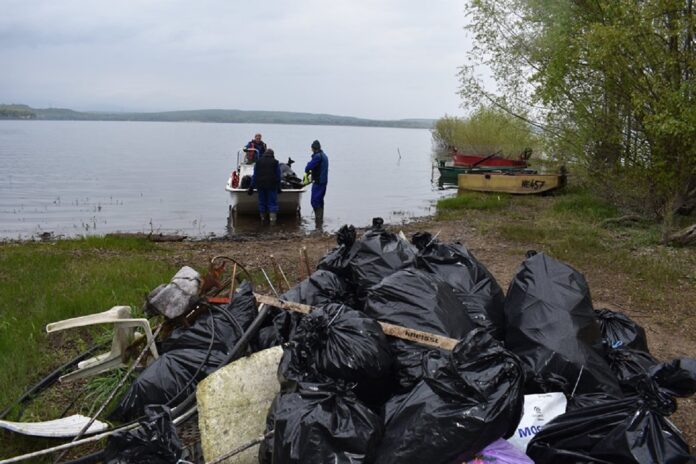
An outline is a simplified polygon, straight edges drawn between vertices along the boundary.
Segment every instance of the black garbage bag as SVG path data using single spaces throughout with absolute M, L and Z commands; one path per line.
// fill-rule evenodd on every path
M 636 393 L 635 377 L 645 377 L 653 366 L 660 362 L 645 351 L 620 348 L 607 350 L 607 359 L 612 370 L 618 379 L 621 389 L 626 393 Z
M 359 301 L 364 301 L 369 288 L 378 283 L 384 278 L 399 270 L 412 266 L 415 262 L 416 250 L 411 244 L 383 228 L 383 222 L 381 218 L 374 218 L 372 227 L 366 231 L 359 241 L 355 242 L 352 247 L 350 265 L 352 281 L 356 288 L 357 297 Z
M 622 397 L 620 397 L 601 392 L 595 392 L 593 393 L 588 393 L 572 395 L 567 398 L 566 412 L 568 412 L 586 408 L 600 404 L 616 401 L 622 399 Z
M 281 176 L 281 189 L 301 189 L 303 186 L 302 180 L 299 178 L 291 167 L 291 166 L 295 161 L 288 157 L 288 163 L 279 163 L 280 172 Z
M 343 225 L 336 234 L 337 247 L 322 258 L 317 265 L 317 269 L 330 271 L 346 279 L 351 279 L 350 261 L 351 257 L 350 251 L 356 240 L 356 231 L 354 225 Z
M 464 246 L 458 243 L 452 244 L 445 244 L 435 240 L 429 232 L 418 232 L 412 238 L 412 242 L 419 250 L 416 260 L 417 267 L 435 274 L 452 287 L 457 295 L 465 305 L 470 316 L 482 326 L 490 325 L 490 329 L 495 338 L 503 341 L 505 324 L 504 317 L 504 303 L 505 297 L 502 289 L 493 276 Z
M 275 399 L 267 417 L 267 431 L 274 430 L 273 436 L 262 443 L 259 452 L 259 462 L 263 464 L 294 464 L 317 463 L 356 464 L 373 462 L 372 457 L 383 432 L 382 419 L 361 402 L 342 382 L 329 382 L 325 383 L 298 383 L 296 391 L 281 393 Z
M 571 267 L 542 253 L 529 256 L 521 265 L 511 283 L 505 301 L 506 330 L 505 339 L 506 347 L 518 355 L 524 363 L 527 373 L 526 393 L 560 391 L 577 393 L 604 392 L 620 398 L 621 392 L 617 380 L 604 358 L 604 348 L 599 326 L 594 314 L 588 286 L 583 275 Z
M 370 289 L 364 311 L 368 315 L 378 320 L 408 328 L 459 339 L 463 338 L 467 333 L 478 326 L 470 317 L 465 307 L 450 286 L 433 274 L 415 269 L 405 269 L 392 274 Z M 399 387 L 405 390 L 409 389 L 422 378 L 422 355 L 433 348 L 397 339 L 391 339 L 390 343 L 394 355 Z
M 627 393 L 636 393 L 636 388 L 640 383 L 640 379 L 644 377 L 652 379 L 659 391 L 666 395 L 674 397 L 687 397 L 696 393 L 696 360 L 689 358 L 680 358 L 663 364 L 645 351 L 618 348 L 608 351 L 608 358 L 611 368 L 617 376 L 622 390 Z
M 163 353 L 140 373 L 123 396 L 114 411 L 109 416 L 110 420 L 126 421 L 141 417 L 146 405 L 153 404 L 163 404 L 174 406 L 194 392 L 198 382 L 220 367 L 231 350 L 255 318 L 257 313 L 252 287 L 245 281 L 239 288 L 231 302 L 226 308 L 214 306 L 209 312 L 198 317 L 190 328 L 179 327 L 173 331 L 169 339 L 161 344 Z
M 328 303 L 337 302 L 350 304 L 350 293 L 344 280 L 332 272 L 325 270 L 317 270 L 305 280 L 296 285 L 280 296 L 282 300 L 314 306 L 320 306 Z M 260 331 L 255 345 L 257 349 L 262 349 L 288 342 L 293 336 L 299 322 L 304 316 L 303 314 L 274 308 L 269 314 L 266 325 Z
M 346 278 L 351 288 L 355 292 L 358 302 L 354 307 L 360 309 L 369 288 L 378 283 L 385 277 L 399 270 L 413 265 L 415 261 L 416 249 L 409 243 L 383 228 L 383 219 L 374 217 L 372 227 L 367 230 L 359 240 L 355 241 L 349 246 L 351 235 L 350 229 L 339 231 L 339 237 L 343 242 L 339 247 L 327 255 L 319 263 L 318 268 L 330 270 Z
M 388 385 L 391 377 L 392 356 L 387 338 L 378 322 L 362 313 L 342 304 L 331 303 L 321 307 L 302 319 L 292 340 L 298 346 L 298 355 L 304 360 L 300 363 L 305 366 L 305 370 L 315 370 L 328 377 L 356 384 L 355 392 L 360 399 L 371 404 L 379 403 L 388 399 L 383 395 L 389 393 Z
M 547 424 L 529 443 L 526 453 L 538 464 L 565 464 L 588 463 L 601 464 L 660 463 L 679 464 L 696 462 L 689 452 L 689 447 L 682 437 L 680 432 L 667 418 L 677 407 L 673 399 L 660 393 L 651 380 L 646 378 L 639 390 L 641 394 L 617 400 L 602 402 L 595 405 L 566 412 Z
M 626 315 L 620 312 L 616 312 L 608 309 L 601 308 L 594 310 L 600 325 L 602 336 L 607 342 L 609 346 L 615 348 L 622 347 L 649 352 L 645 330 Z
M 665 392 L 673 396 L 680 397 L 687 397 L 696 393 L 696 360 L 692 358 L 678 358 L 669 362 L 656 364 L 650 367 L 648 374 L 659 386 Z
M 153 464 L 169 464 L 177 462 L 182 454 L 182 445 L 176 433 L 176 429 L 171 417 L 169 408 L 161 405 L 154 405 L 145 407 L 146 418 L 140 422 L 140 427 L 132 430 L 117 433 L 109 437 L 104 453 L 103 460 L 105 464 L 138 464 L 146 462 Z
M 377 451 L 376 463 L 385 464 L 451 463 L 459 455 L 466 461 L 489 444 L 502 437 L 509 437 L 514 431 L 522 416 L 524 398 L 522 389 L 524 382 L 523 369 L 519 360 L 515 355 L 505 349 L 485 329 L 476 329 L 457 345 L 451 354 L 443 355 L 435 351 L 430 352 L 424 359 L 426 375 L 410 393 L 392 398 L 385 407 L 385 433 Z

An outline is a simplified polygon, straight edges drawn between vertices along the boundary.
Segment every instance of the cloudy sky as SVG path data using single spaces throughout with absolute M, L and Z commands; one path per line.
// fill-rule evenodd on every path
M 465 27 L 464 0 L 303 0 L 293 1 L 271 0 L 137 0 L 0 0 L 0 103 L 24 103 L 34 107 L 64 107 L 82 110 L 154 111 L 213 108 L 255 110 L 277 110 L 335 114 L 379 119 L 436 118 L 446 114 L 463 114 L 459 106 L 457 72 L 470 46 Z

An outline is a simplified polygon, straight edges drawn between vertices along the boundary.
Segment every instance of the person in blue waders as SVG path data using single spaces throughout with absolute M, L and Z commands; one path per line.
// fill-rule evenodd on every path
M 278 208 L 277 196 L 280 191 L 281 183 L 281 177 L 279 163 L 274 157 L 274 151 L 271 149 L 266 149 L 256 162 L 252 178 L 251 185 L 248 190 L 248 195 L 252 195 L 255 188 L 258 193 L 258 207 L 261 220 L 265 222 L 266 213 L 269 212 L 269 220 L 272 225 L 276 223 L 277 219 Z
M 311 148 L 313 153 L 311 159 L 305 167 L 305 176 L 311 174 L 312 185 L 311 194 L 311 205 L 314 211 L 316 224 L 319 225 L 323 223 L 324 203 L 324 197 L 326 193 L 328 178 L 329 161 L 327 155 L 323 152 L 319 140 L 312 141 Z

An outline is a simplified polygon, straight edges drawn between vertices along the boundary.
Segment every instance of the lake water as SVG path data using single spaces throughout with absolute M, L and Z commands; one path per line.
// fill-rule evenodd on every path
M 324 230 L 332 231 L 346 223 L 362 226 L 370 224 L 372 217 L 380 216 L 391 224 L 434 213 L 434 203 L 442 194 L 433 178 L 433 154 L 430 131 L 413 129 L 280 125 L 142 122 L 0 121 L 0 238 L 23 239 L 49 232 L 56 236 L 100 235 L 112 232 L 139 232 L 178 233 L 196 237 L 223 236 L 231 233 L 262 232 L 269 229 L 254 217 L 238 217 L 233 224 L 228 216 L 229 194 L 223 189 L 231 171 L 236 167 L 237 150 L 260 131 L 280 162 L 292 157 L 297 163 L 292 167 L 300 176 L 310 157 L 310 143 L 318 138 L 330 160 L 329 184 L 326 199 Z M 314 230 L 309 191 L 302 199 L 302 219 L 280 217 L 276 230 Z

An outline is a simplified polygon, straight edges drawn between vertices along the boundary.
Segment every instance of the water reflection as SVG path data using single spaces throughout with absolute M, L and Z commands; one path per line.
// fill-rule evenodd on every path
M 266 234 L 270 233 L 291 234 L 312 231 L 323 231 L 322 224 L 316 225 L 313 215 L 306 216 L 302 216 L 294 214 L 288 215 L 279 215 L 275 224 L 271 225 L 268 220 L 262 222 L 258 215 L 240 214 L 229 207 L 227 218 L 227 224 L 226 228 L 228 237 Z

